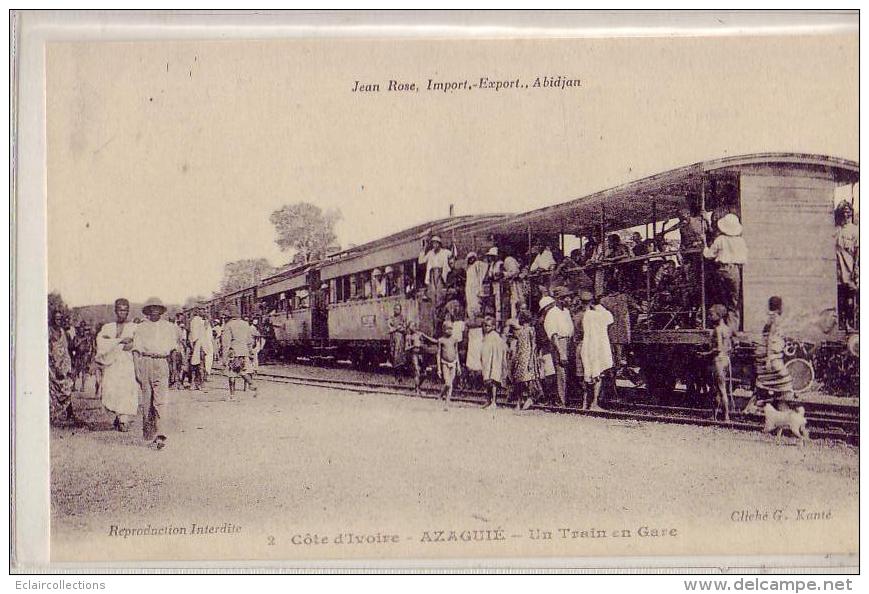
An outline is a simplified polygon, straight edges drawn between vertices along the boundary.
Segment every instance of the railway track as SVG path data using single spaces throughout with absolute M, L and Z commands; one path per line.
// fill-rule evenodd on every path
M 642 422 L 656 422 L 715 427 L 747 431 L 760 431 L 763 425 L 761 416 L 736 414 L 730 422 L 719 421 L 700 415 L 710 415 L 708 410 L 692 407 L 659 406 L 653 404 L 619 401 L 608 403 L 607 409 L 596 411 L 584 410 L 575 406 L 533 405 L 532 410 L 543 410 L 556 413 L 582 415 L 601 418 Z M 424 387 L 418 395 L 410 387 L 397 383 L 393 380 L 369 379 L 361 380 L 337 378 L 321 378 L 270 369 L 266 370 L 260 369 L 257 378 L 273 382 L 312 386 L 363 393 L 391 394 L 432 399 L 438 398 L 438 390 L 430 387 Z M 859 445 L 859 424 L 857 420 L 837 412 L 826 413 L 817 409 L 813 414 L 807 414 L 812 439 L 833 440 Z M 482 392 L 464 389 L 454 391 L 453 401 L 483 405 L 486 401 Z

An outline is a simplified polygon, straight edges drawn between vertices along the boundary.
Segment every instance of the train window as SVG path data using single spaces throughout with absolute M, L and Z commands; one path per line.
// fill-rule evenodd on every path
M 372 292 L 371 271 L 365 271 L 358 274 L 357 285 L 359 294 L 356 297 L 360 299 L 370 299 L 372 296 Z
M 329 282 L 329 303 L 336 303 L 337 301 L 338 286 L 337 279 L 331 279 Z

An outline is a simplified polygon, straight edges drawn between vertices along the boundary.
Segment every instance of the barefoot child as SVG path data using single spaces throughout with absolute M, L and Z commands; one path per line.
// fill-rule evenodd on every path
M 461 340 L 461 336 L 457 337 L 453 336 L 453 324 L 450 322 L 444 322 L 443 327 L 443 336 L 438 339 L 437 364 L 438 376 L 445 382 L 441 392 L 441 399 L 445 400 L 444 411 L 447 411 L 451 400 L 455 381 L 457 376 L 461 374 L 461 370 L 458 353 L 457 343 Z
M 496 408 L 496 398 L 499 387 L 503 385 L 504 379 L 503 375 L 504 363 L 506 355 L 506 345 L 503 339 L 496 329 L 494 316 L 487 315 L 483 322 L 483 328 L 484 336 L 481 350 L 484 386 L 490 401 L 484 408 Z
M 424 341 L 437 345 L 437 341 L 419 331 L 419 323 L 415 321 L 408 322 L 408 328 L 405 340 L 406 344 L 405 348 L 409 352 L 410 360 L 414 375 L 414 390 L 416 394 L 421 394 L 420 390 L 422 378 L 424 349 L 423 345 Z
M 714 355 L 712 363 L 712 369 L 716 390 L 716 400 L 714 417 L 717 421 L 719 410 L 724 409 L 724 421 L 730 422 L 730 395 L 728 389 L 728 382 L 731 364 L 730 355 L 732 350 L 733 332 L 727 322 L 727 311 L 725 306 L 721 304 L 716 304 L 709 307 L 708 316 L 711 323 L 715 325 L 713 332 L 714 341 L 712 350 L 700 353 L 706 355 Z

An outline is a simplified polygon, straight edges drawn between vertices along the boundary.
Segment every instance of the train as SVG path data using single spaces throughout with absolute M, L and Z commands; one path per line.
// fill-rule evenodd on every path
M 836 234 L 833 211 L 837 197 L 853 200 L 859 177 L 858 163 L 829 156 L 792 153 L 768 153 L 726 157 L 691 164 L 558 204 L 518 214 L 502 213 L 450 217 L 418 226 L 331 255 L 319 261 L 289 267 L 255 285 L 201 304 L 216 318 L 229 303 L 238 307 L 243 316 L 260 319 L 269 327 L 273 353 L 280 360 L 291 361 L 299 357 L 344 359 L 361 368 L 389 362 L 388 319 L 398 304 L 407 318 L 419 320 L 422 332 L 437 337 L 440 314 L 425 288 L 425 267 L 417 260 L 427 238 L 438 235 L 454 259 L 453 266 L 460 272 L 467 252 L 482 254 L 493 247 L 529 264 L 536 245 L 549 245 L 559 259 L 591 244 L 603 244 L 608 236 L 634 233 L 658 243 L 650 252 L 613 261 L 588 263 L 562 274 L 559 283 L 570 284 L 572 274 L 594 279 L 594 292 L 599 294 L 607 288 L 597 280 L 615 277 L 628 278 L 640 310 L 630 318 L 630 339 L 624 351 L 630 366 L 638 370 L 641 385 L 659 401 L 692 397 L 690 376 L 713 336 L 706 317 L 710 298 L 708 261 L 694 250 L 687 249 L 665 232 L 685 209 L 738 215 L 750 254 L 742 268 L 733 371 L 733 384 L 750 389 L 753 378 L 752 352 L 766 319 L 768 297 L 778 295 L 786 302 L 790 359 L 798 390 L 815 389 L 851 395 L 859 383 L 857 328 L 843 324 L 838 300 Z M 681 302 L 663 307 L 654 294 L 654 276 L 667 261 L 675 262 L 681 271 L 695 265 L 693 290 Z M 537 297 L 552 287 L 552 272 L 537 273 L 522 274 L 533 288 L 525 297 L 531 312 L 536 311 Z M 511 312 L 501 310 L 498 323 L 504 323 Z

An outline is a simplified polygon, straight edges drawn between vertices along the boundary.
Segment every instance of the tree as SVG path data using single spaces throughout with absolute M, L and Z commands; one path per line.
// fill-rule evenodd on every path
M 275 272 L 274 267 L 264 258 L 246 259 L 227 263 L 224 267 L 224 274 L 221 284 L 221 292 L 224 294 L 242 289 L 258 283 L 264 278 Z
M 193 296 L 187 298 L 183 304 L 182 309 L 189 309 L 198 305 L 208 300 L 209 299 L 201 295 Z
M 329 210 L 324 212 L 318 206 L 305 202 L 285 205 L 271 214 L 270 221 L 275 227 L 277 237 L 275 241 L 282 251 L 294 250 L 301 255 L 299 259 L 305 263 L 322 258 L 326 255 L 328 248 L 338 241 L 333 227 L 342 217 L 340 210 Z

